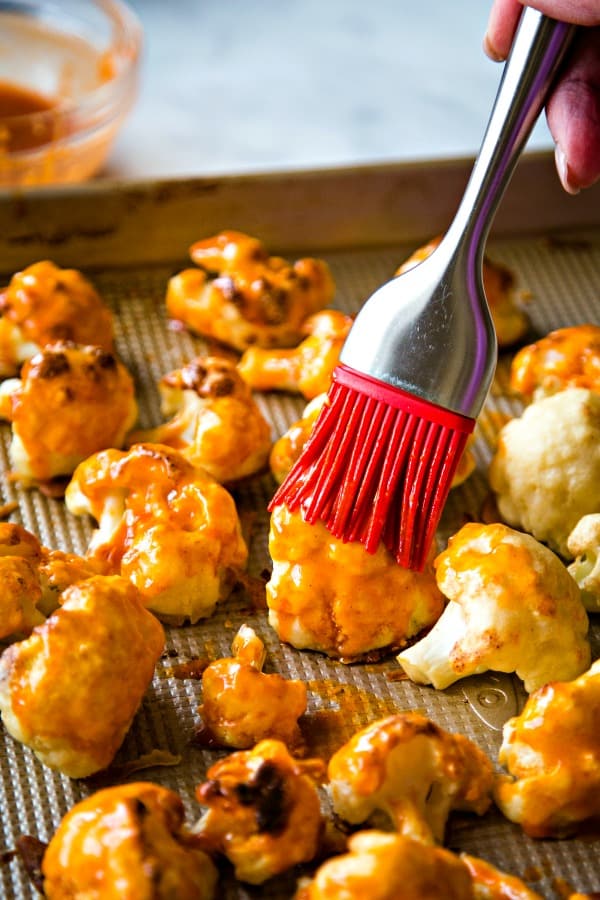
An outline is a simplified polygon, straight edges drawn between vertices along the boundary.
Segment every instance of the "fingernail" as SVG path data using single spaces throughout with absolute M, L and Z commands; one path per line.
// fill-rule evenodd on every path
M 557 144 L 555 150 L 555 162 L 560 181 L 565 191 L 574 196 L 580 192 L 580 188 L 572 183 L 571 176 L 566 156 L 561 146 Z
M 502 61 L 504 57 L 497 51 L 491 42 L 487 33 L 486 33 L 483 40 L 483 47 L 484 51 L 488 57 L 492 60 L 496 62 Z

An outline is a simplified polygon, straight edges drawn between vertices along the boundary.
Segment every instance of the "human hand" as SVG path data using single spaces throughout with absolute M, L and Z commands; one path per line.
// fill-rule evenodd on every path
M 589 187 L 600 178 L 600 26 L 600 0 L 502 0 L 493 0 L 484 42 L 484 50 L 490 58 L 499 61 L 506 59 L 511 46 L 523 5 L 532 6 L 551 18 L 587 27 L 580 29 L 559 76 L 546 103 L 546 118 L 555 146 L 556 167 L 562 184 L 567 193 L 576 194 L 582 188 Z

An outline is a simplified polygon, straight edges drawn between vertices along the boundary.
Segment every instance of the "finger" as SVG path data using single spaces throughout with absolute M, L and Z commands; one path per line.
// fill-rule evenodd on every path
M 585 26 L 595 26 L 600 25 L 600 3 L 596 0 L 527 0 L 526 5 L 531 6 L 550 17 L 562 21 Z
M 498 61 L 504 60 L 509 52 L 524 4 L 528 5 L 555 19 L 585 26 L 600 26 L 600 0 L 526 0 L 494 0 L 490 12 L 486 33 L 484 37 L 484 50 L 491 59 Z
M 504 60 L 509 52 L 523 7 L 519 0 L 494 0 L 490 12 L 486 33 L 484 37 L 484 50 L 489 57 L 496 61 Z
M 547 120 L 550 131 L 557 146 L 556 155 L 558 173 L 565 190 L 575 194 L 579 189 L 588 187 L 600 178 L 600 55 L 597 50 L 600 45 L 600 28 L 583 30 L 578 35 L 566 66 L 546 105 Z

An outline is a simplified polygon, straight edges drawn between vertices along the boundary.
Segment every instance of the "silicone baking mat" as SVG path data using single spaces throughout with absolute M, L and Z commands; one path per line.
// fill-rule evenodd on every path
M 267 645 L 266 669 L 306 681 L 310 705 L 302 723 L 309 755 L 328 756 L 363 725 L 393 711 L 417 709 L 443 727 L 469 736 L 495 761 L 501 738 L 501 723 L 521 707 L 524 695 L 518 679 L 493 673 L 461 682 L 442 692 L 397 679 L 400 668 L 393 657 L 377 663 L 346 666 L 316 653 L 300 652 L 281 644 L 268 624 L 265 611 L 240 589 L 209 618 L 192 627 L 167 628 L 167 650 L 112 768 L 108 781 L 151 779 L 181 794 L 190 823 L 202 813 L 193 791 L 222 751 L 206 750 L 193 741 L 200 722 L 201 682 L 173 676 L 178 663 L 229 656 L 231 641 L 240 623 L 250 624 Z M 204 349 L 202 340 L 168 327 L 164 306 L 165 284 L 178 267 L 161 265 L 140 269 L 104 268 L 88 273 L 117 315 L 117 351 L 134 376 L 140 402 L 140 427 L 160 423 L 157 383 L 161 376 Z M 540 336 L 553 328 L 597 319 L 600 300 L 600 233 L 592 232 L 582 238 L 497 240 L 489 249 L 491 257 L 513 269 L 519 287 L 531 295 L 527 305 L 532 324 L 531 337 Z M 600 839 L 591 837 L 558 841 L 531 840 L 493 809 L 483 817 L 452 814 L 448 830 L 447 845 L 483 857 L 499 867 L 524 878 L 545 898 L 560 898 L 571 889 L 600 891 Z M 75 781 L 49 770 L 0 728 L 0 849 L 10 850 L 22 834 L 48 841 L 64 813 L 76 802 L 107 782 L 107 777 Z M 459 527 L 466 515 L 478 519 L 488 493 L 486 473 L 499 423 L 520 412 L 520 402 L 506 390 L 510 353 L 500 357 L 496 380 L 476 433 L 477 470 L 464 485 L 451 493 L 442 524 L 441 537 Z M 1 426 L 2 503 L 18 502 L 11 519 L 34 531 L 45 545 L 83 554 L 94 523 L 68 515 L 61 500 L 49 499 L 36 490 L 21 492 L 7 476 L 10 428 Z M 370 292 L 387 278 L 414 247 L 396 247 L 324 254 L 331 266 L 337 283 L 336 306 L 354 313 Z M 243 520 L 252 520 L 249 572 L 257 577 L 269 569 L 267 504 L 275 485 L 267 474 L 246 484 L 234 495 Z M 225 874 L 217 892 L 219 897 L 292 897 L 298 869 L 256 888 L 241 885 Z M 291 395 L 261 394 L 257 398 L 277 437 L 297 418 L 305 403 Z M 0 897 L 26 898 L 37 896 L 19 858 L 0 864 Z M 158 748 L 180 758 L 178 765 L 152 768 L 119 778 L 119 766 Z M 591 631 L 594 659 L 600 655 L 600 629 L 592 617 Z M 305 253 L 319 255 L 319 248 L 307 246 Z

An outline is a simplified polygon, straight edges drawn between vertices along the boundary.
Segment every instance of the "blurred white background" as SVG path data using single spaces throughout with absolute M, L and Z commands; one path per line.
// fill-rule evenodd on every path
M 486 58 L 481 47 L 491 0 L 226 0 L 129 0 L 141 20 L 146 35 L 139 100 L 116 145 L 105 175 L 130 177 L 181 176 L 335 166 L 385 161 L 403 161 L 474 155 L 478 149 L 503 68 Z M 552 144 L 544 122 L 538 124 L 528 148 L 548 148 Z

